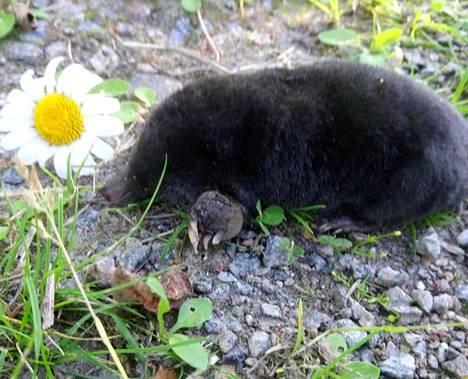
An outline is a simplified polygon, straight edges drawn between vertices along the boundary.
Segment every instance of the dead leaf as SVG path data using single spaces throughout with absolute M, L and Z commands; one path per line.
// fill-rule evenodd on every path
M 193 289 L 187 274 L 179 270 L 172 270 L 162 275 L 160 279 L 161 283 L 165 289 L 167 297 L 170 303 L 172 309 L 178 309 L 186 298 L 193 295 Z M 153 312 L 157 312 L 157 308 L 159 301 L 159 297 L 151 291 L 148 285 L 143 280 L 135 284 L 118 291 L 113 294 L 116 301 L 130 301 L 135 300 L 141 303 L 146 310 Z M 113 273 L 110 281 L 112 286 L 120 285 L 138 279 L 139 275 L 131 272 L 123 268 L 117 268 Z
M 179 270 L 173 270 L 163 274 L 160 280 L 162 284 L 166 291 L 167 297 L 169 300 L 173 309 L 179 309 L 185 299 L 193 295 L 193 289 L 187 274 L 186 272 Z
M 29 171 L 25 164 L 24 163 L 19 157 L 15 156 L 12 158 L 12 162 L 14 163 L 16 169 L 22 178 L 27 182 L 29 181 Z
M 11 6 L 16 19 L 16 23 L 23 29 L 26 30 L 37 29 L 37 21 L 34 15 L 31 13 L 29 5 L 24 3 L 18 3 Z
M 114 299 L 117 301 L 131 301 L 135 300 L 141 303 L 147 311 L 156 312 L 157 310 L 157 306 L 159 302 L 159 297 L 152 293 L 146 282 L 139 282 L 114 293 Z M 123 268 L 117 268 L 114 273 L 111 280 L 112 286 L 120 285 L 140 278 L 137 274 L 131 272 Z
M 94 267 L 91 267 L 90 273 L 94 276 L 105 286 L 112 286 L 114 276 L 116 269 L 115 263 L 113 258 L 108 256 L 100 259 L 95 263 Z
M 152 378 L 153 379 L 176 379 L 177 377 L 175 371 L 172 369 L 168 369 L 163 367 L 159 367 L 157 372 L 156 373 Z

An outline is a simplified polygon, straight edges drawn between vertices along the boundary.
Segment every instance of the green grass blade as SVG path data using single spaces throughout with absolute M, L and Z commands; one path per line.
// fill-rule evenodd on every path
M 29 298 L 29 302 L 31 306 L 32 315 L 33 319 L 33 330 L 34 348 L 35 356 L 36 360 L 39 360 L 41 349 L 43 342 L 43 334 L 41 322 L 41 315 L 37 296 L 34 284 L 28 272 L 25 276 L 25 282 L 28 293 Z

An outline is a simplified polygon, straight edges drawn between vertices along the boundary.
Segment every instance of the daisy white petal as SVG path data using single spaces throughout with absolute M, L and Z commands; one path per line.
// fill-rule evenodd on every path
M 0 111 L 0 117 L 9 118 L 13 118 L 28 119 L 32 120 L 33 118 L 34 112 L 34 108 L 23 108 L 21 105 L 14 103 L 10 104 L 8 104 L 3 107 Z
M 123 122 L 119 119 L 115 117 L 104 115 L 95 115 L 93 116 L 89 116 L 84 118 L 84 124 L 86 129 L 94 134 L 99 137 L 105 137 L 118 135 L 124 131 L 124 126 Z
M 108 160 L 112 158 L 113 154 L 113 148 L 99 138 L 96 138 L 92 147 L 91 151 L 94 155 L 103 160 Z
M 35 107 L 35 103 L 32 97 L 24 92 L 18 89 L 13 89 L 8 95 L 6 101 L 11 104 L 20 104 L 24 106 L 26 108 L 31 108 L 31 109 Z
M 33 128 L 26 128 L 24 129 L 16 130 L 11 132 L 2 138 L 1 142 L 2 146 L 6 150 L 13 150 L 21 146 L 32 139 L 37 136 L 37 131 Z
M 102 114 L 108 114 L 118 112 L 120 109 L 120 103 L 118 99 L 105 96 L 101 94 L 87 94 L 83 96 L 81 111 L 84 116 Z
M 77 162 L 72 162 L 72 168 L 76 171 L 80 170 L 80 176 L 86 175 L 90 175 L 94 173 L 94 171 L 96 163 L 94 159 L 89 155 L 87 155 L 84 159 L 78 160 L 75 161 Z
M 44 75 L 46 90 L 48 94 L 55 92 L 56 78 L 56 72 L 59 65 L 64 59 L 63 57 L 56 57 L 51 60 L 48 64 L 45 70 Z
M 45 167 L 46 163 L 48 160 L 54 153 L 57 149 L 56 145 L 51 145 L 43 140 L 41 138 L 40 142 L 41 141 L 37 146 L 38 151 L 37 152 L 37 161 L 41 167 Z
M 28 70 L 21 76 L 20 81 L 20 85 L 23 91 L 29 95 L 35 100 L 38 100 L 44 96 L 45 81 L 44 78 L 40 78 L 34 79 L 33 77 L 34 73 L 33 70 Z
M 17 154 L 20 159 L 27 165 L 29 165 L 37 161 L 38 157 L 39 150 L 42 139 L 38 136 L 37 136 L 29 142 L 22 145 L 19 149 Z
M 73 90 L 73 86 L 76 81 L 81 77 L 81 74 L 84 69 L 83 65 L 77 64 L 71 64 L 65 68 L 60 75 L 57 81 L 56 88 L 56 92 L 61 93 L 65 95 L 70 96 Z
M 66 179 L 67 175 L 67 166 L 68 158 L 70 154 L 70 150 L 68 146 L 62 146 L 57 149 L 57 150 L 54 155 L 53 160 L 55 170 L 59 177 L 63 178 L 61 179 Z
M 79 80 L 74 86 L 71 96 L 76 102 L 80 104 L 82 102 L 83 98 L 90 90 L 103 81 L 101 77 L 85 69 L 84 68 Z
M 11 118 L 3 117 L 5 118 L 0 118 L 0 132 L 9 132 L 14 130 L 27 128 L 33 126 L 33 122 L 32 120 Z
M 93 156 L 88 155 L 80 171 L 80 176 L 88 175 L 92 175 L 95 171 L 96 162 L 95 161 L 92 157 Z

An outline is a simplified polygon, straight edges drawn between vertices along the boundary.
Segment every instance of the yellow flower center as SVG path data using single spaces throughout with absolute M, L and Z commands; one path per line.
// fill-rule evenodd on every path
M 34 113 L 34 122 L 35 128 L 40 136 L 45 140 L 51 144 L 58 145 L 66 145 L 78 139 L 84 131 L 84 127 L 83 116 L 79 106 L 72 98 L 57 93 L 53 93 L 43 97 L 37 104 Z

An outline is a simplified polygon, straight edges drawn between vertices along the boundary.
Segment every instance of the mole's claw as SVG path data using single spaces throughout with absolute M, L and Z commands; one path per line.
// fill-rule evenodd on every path
M 215 236 L 213 237 L 212 242 L 213 245 L 218 245 L 223 239 L 224 234 L 220 231 L 221 232 L 217 232 Z
M 197 223 L 195 220 L 191 220 L 189 224 L 188 231 L 188 233 L 189 239 L 196 253 L 198 252 L 198 245 L 200 240 L 200 236 L 199 236 Z
M 213 245 L 217 245 L 236 236 L 242 229 L 244 217 L 241 205 L 235 201 L 223 195 L 216 191 L 209 191 L 201 194 L 191 209 L 190 213 L 191 217 L 191 221 L 189 227 L 189 238 L 195 248 L 201 240 L 205 249 L 208 249 L 210 241 Z
M 203 237 L 203 246 L 205 250 L 208 250 L 208 246 L 211 238 L 211 236 L 212 235 L 208 234 Z

